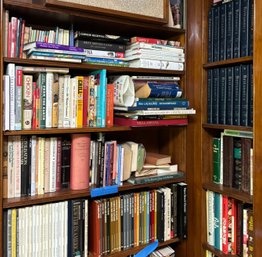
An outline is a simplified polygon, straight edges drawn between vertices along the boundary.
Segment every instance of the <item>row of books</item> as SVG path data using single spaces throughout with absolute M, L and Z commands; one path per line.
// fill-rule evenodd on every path
M 213 124 L 218 124 L 244 126 L 252 126 L 253 122 L 253 81 L 252 77 L 253 71 L 253 64 L 242 64 L 240 65 L 230 66 L 221 68 L 209 69 L 207 73 L 207 122 Z
M 88 200 L 84 199 L 75 199 L 61 202 L 14 209 L 9 209 L 4 212 L 4 234 L 3 236 L 4 240 L 3 247 L 4 256 L 56 256 L 60 257 L 71 256 L 79 256 L 88 257 Z
M 28 129 L 49 128 L 56 127 L 61 128 L 98 127 L 113 126 L 113 109 L 114 85 L 107 85 L 106 70 L 98 70 L 84 76 L 78 76 L 72 77 L 68 74 L 64 75 L 57 72 L 68 73 L 68 69 L 54 69 L 54 73 L 50 67 L 51 72 L 34 72 L 42 69 L 32 67 L 31 72 L 28 67 L 17 66 L 11 62 L 7 66 L 6 75 L 4 75 L 4 130 L 15 130 Z
M 207 209 L 206 207 L 207 219 L 207 240 L 208 244 L 223 252 L 224 254 L 228 254 L 242 256 L 252 256 L 254 249 L 254 229 L 253 212 L 252 207 L 244 204 L 228 197 L 224 195 L 214 192 L 208 190 L 206 193 Z
M 104 199 L 95 200 L 90 203 L 90 219 L 92 222 L 90 225 L 90 231 L 92 235 L 89 246 L 90 251 L 94 257 L 110 254 L 155 241 L 157 238 L 160 243 L 176 237 L 186 238 L 187 234 L 187 215 L 186 210 L 187 202 L 187 185 L 184 183 L 173 184 L 168 187 L 164 187 L 148 191 L 136 192 Z
M 222 60 L 247 56 L 252 56 L 253 26 L 253 0 L 233 0 L 229 1 L 223 0 L 225 1 L 213 5 L 209 11 L 208 16 L 208 61 L 211 62 Z
M 253 133 L 251 132 L 236 131 L 224 130 L 219 138 L 213 138 L 213 182 L 219 184 L 223 184 L 224 186 L 234 188 L 243 192 L 253 195 Z
M 4 57 L 11 57 L 24 58 L 25 56 L 23 53 L 23 47 L 28 43 L 37 41 L 41 42 L 58 44 L 68 46 L 74 46 L 74 37 L 73 28 L 65 29 L 58 27 L 54 29 L 47 30 L 35 29 L 30 26 L 26 26 L 26 22 L 23 18 L 19 17 L 11 16 L 10 18 L 9 10 L 5 10 L 4 15 L 4 26 L 3 30 L 4 40 Z

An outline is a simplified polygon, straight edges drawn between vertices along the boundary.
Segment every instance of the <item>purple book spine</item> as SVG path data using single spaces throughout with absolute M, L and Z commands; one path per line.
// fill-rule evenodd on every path
M 36 44 L 36 48 L 44 48 L 53 49 L 64 50 L 78 52 L 84 52 L 84 49 L 79 47 L 69 46 L 57 44 L 42 42 L 38 42 L 37 40 Z

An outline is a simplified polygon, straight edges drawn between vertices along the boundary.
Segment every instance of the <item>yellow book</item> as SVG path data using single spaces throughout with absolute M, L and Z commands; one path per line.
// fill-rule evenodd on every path
M 81 128 L 83 125 L 83 76 L 78 76 L 77 79 L 78 83 L 77 100 L 77 128 Z
M 12 253 L 12 257 L 16 257 L 16 242 L 17 242 L 16 238 L 17 234 L 16 236 L 17 224 L 17 211 L 16 209 L 12 209 L 12 224 L 11 245 Z

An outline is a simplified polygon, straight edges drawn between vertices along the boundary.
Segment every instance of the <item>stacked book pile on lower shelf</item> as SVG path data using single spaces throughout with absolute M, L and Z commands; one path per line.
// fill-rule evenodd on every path
M 134 76 L 129 79 L 129 88 L 125 94 L 123 94 L 123 100 L 115 99 L 115 103 L 114 107 L 115 113 L 115 118 L 114 120 L 116 125 L 124 125 L 136 127 L 151 126 L 180 125 L 188 125 L 188 115 L 196 113 L 194 109 L 189 109 L 189 101 L 182 97 L 182 90 L 178 82 L 181 78 L 177 77 L 146 76 Z M 116 89 L 118 85 L 120 78 L 111 77 Z

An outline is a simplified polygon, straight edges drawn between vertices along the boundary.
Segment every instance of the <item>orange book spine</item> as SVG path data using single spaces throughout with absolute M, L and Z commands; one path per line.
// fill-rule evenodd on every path
M 106 127 L 111 127 L 115 124 L 113 124 L 114 112 L 114 84 L 109 84 L 107 85 L 106 98 Z
M 90 134 L 74 134 L 73 136 L 72 134 L 71 152 L 71 156 L 70 177 L 70 188 L 73 190 L 77 190 L 84 189 L 88 188 L 89 184 L 89 178 L 90 172 L 89 168 L 90 152 Z

